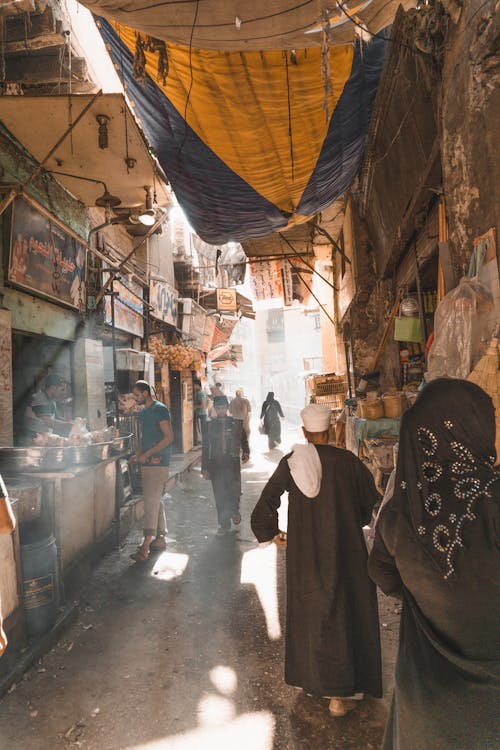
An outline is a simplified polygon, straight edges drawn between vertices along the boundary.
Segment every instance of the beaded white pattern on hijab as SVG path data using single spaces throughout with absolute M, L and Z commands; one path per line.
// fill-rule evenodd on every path
M 454 572 L 454 559 L 456 551 L 463 546 L 462 533 L 466 523 L 475 520 L 474 505 L 480 497 L 491 497 L 490 487 L 498 478 L 494 476 L 484 485 L 476 474 L 479 467 L 471 451 L 462 442 L 454 441 L 449 443 L 456 458 L 450 468 L 454 496 L 464 506 L 461 514 L 449 513 L 446 519 L 443 509 L 443 500 L 439 492 L 433 491 L 425 495 L 423 505 L 425 512 L 424 517 L 425 523 L 418 525 L 417 533 L 423 537 L 430 533 L 434 550 L 444 556 L 443 561 L 445 565 L 444 579 L 448 579 Z M 435 459 L 439 444 L 438 437 L 427 427 L 419 427 L 417 431 L 418 442 L 427 459 L 422 465 L 423 480 L 427 486 L 417 481 L 416 486 L 421 495 L 441 478 L 444 469 Z M 453 422 L 447 418 L 444 422 L 444 427 L 450 431 L 453 427 Z M 407 490 L 407 483 L 404 478 L 400 483 L 401 490 Z M 489 459 L 493 465 L 495 459 L 492 455 Z

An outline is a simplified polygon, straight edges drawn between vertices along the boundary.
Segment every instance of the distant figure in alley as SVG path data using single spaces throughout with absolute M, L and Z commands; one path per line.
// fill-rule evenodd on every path
M 236 526 L 242 521 L 239 508 L 241 493 L 241 462 L 246 463 L 249 458 L 250 452 L 246 435 L 241 421 L 227 415 L 228 409 L 228 401 L 226 396 L 214 396 L 214 407 L 217 417 L 208 423 L 208 436 L 207 467 L 204 471 L 203 475 L 211 480 L 216 504 L 219 528 L 217 534 L 222 536 L 231 529 L 232 521 Z
M 326 406 L 312 403 L 301 412 L 307 445 L 294 445 L 291 453 L 284 457 L 264 489 L 251 517 L 252 529 L 259 542 L 283 544 L 283 536 L 278 527 L 278 511 L 283 493 L 289 492 L 287 547 L 287 598 L 285 680 L 288 684 L 303 688 L 308 694 L 330 698 L 330 712 L 335 716 L 344 716 L 366 692 L 376 698 L 382 696 L 379 626 L 376 590 L 367 573 L 367 552 L 362 529 L 370 520 L 373 506 L 380 499 L 369 471 L 351 452 L 328 445 L 331 410 Z
M 244 430 L 249 440 L 250 436 L 250 428 L 251 406 L 249 399 L 245 397 L 243 388 L 238 388 L 235 393 L 235 397 L 231 402 L 229 408 L 229 412 L 233 417 L 242 421 Z
M 284 414 L 281 406 L 274 396 L 274 392 L 269 392 L 262 406 L 260 418 L 262 423 L 264 433 L 268 436 L 269 451 L 281 443 L 281 426 L 280 417 L 284 419 Z

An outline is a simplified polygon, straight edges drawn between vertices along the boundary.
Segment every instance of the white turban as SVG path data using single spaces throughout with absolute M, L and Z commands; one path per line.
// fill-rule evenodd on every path
M 301 411 L 301 417 L 305 428 L 308 432 L 315 433 L 320 433 L 329 429 L 331 418 L 331 408 L 322 404 L 310 404 Z

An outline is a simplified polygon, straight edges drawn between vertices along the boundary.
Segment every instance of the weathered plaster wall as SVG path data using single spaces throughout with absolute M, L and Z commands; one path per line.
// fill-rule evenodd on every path
M 455 268 L 459 277 L 467 268 L 474 238 L 493 226 L 499 229 L 500 193 L 500 150 L 497 145 L 500 116 L 500 35 L 499 29 L 500 3 L 496 0 L 463 0 L 460 16 L 457 0 L 444 0 L 444 4 L 458 22 L 455 26 L 451 25 L 443 69 L 441 118 L 442 136 L 442 169 L 449 227 L 449 236 Z
M 29 195 L 51 212 L 70 228 L 86 240 L 89 228 L 88 214 L 85 206 L 64 189 L 56 180 L 48 176 L 42 176 L 32 182 L 28 190 Z M 35 170 L 38 164 L 30 155 L 9 133 L 0 122 L 0 183 L 9 184 L 23 184 Z
M 352 222 L 355 252 L 355 296 L 346 317 L 349 323 L 356 381 L 360 375 L 372 369 L 373 358 L 383 334 L 385 326 L 394 302 L 394 283 L 392 279 L 380 280 L 377 271 L 374 250 L 366 224 L 359 213 L 359 200 L 351 200 Z M 380 372 L 380 385 L 383 390 L 398 384 L 399 374 L 399 362 L 397 346 L 390 335 L 377 367 Z

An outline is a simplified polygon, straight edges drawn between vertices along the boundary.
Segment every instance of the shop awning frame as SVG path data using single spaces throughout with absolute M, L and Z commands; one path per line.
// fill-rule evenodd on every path
M 57 181 L 86 206 L 95 206 L 100 189 L 92 180 L 105 183 L 110 193 L 121 199 L 120 207 L 139 207 L 145 202 L 145 186 L 155 187 L 158 206 L 168 206 L 171 202 L 167 181 L 123 93 L 104 94 L 100 91 L 94 94 L 10 97 L 0 97 L 0 120 L 4 126 L 38 162 L 38 166 L 21 187 L 26 188 L 43 172 L 64 172 L 75 176 L 56 175 Z M 107 147 L 99 147 L 99 124 L 96 117 L 107 118 Z M 53 133 L 61 132 L 61 123 L 68 123 L 59 137 L 55 138 Z M 37 127 L 32 127 L 35 120 Z

